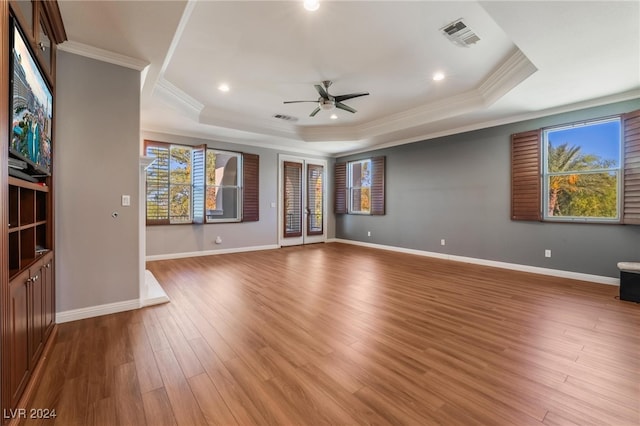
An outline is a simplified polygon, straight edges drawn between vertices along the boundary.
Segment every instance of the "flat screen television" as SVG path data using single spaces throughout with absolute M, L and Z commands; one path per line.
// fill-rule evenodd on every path
M 10 72 L 11 82 L 10 99 L 11 111 L 10 116 L 12 120 L 9 147 L 10 156 L 19 159 L 18 163 L 27 165 L 22 171 L 32 176 L 49 176 L 51 171 L 51 146 L 53 103 L 52 93 L 25 38 L 16 22 L 12 18 L 11 33 L 11 53 Z

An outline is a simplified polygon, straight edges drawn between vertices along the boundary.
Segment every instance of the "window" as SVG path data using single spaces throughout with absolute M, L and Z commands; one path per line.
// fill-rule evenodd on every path
M 516 134 L 512 135 L 511 148 L 512 183 L 511 220 L 525 220 L 619 222 L 627 224 L 640 224 L 640 110 L 617 117 L 595 120 Z
M 370 214 L 371 171 L 371 160 L 367 159 L 348 163 L 349 198 L 349 213 Z
M 385 157 L 374 157 L 372 158 L 336 164 L 335 173 L 335 213 L 381 215 L 385 214 L 384 180 L 385 170 Z
M 237 153 L 233 153 L 209 149 L 206 149 L 206 170 L 205 187 L 206 199 L 206 221 L 209 222 L 221 219 L 239 219 L 240 205 L 239 207 L 240 195 L 240 177 L 238 172 L 241 168 L 241 155 Z
M 145 154 L 156 159 L 147 170 L 146 207 L 147 224 L 179 224 L 248 221 L 258 221 L 258 156 L 254 155 L 210 149 L 205 146 L 194 147 L 190 146 L 149 141 L 145 141 Z M 243 165 L 246 166 L 246 181 L 243 188 Z
M 619 118 L 589 122 L 547 129 L 543 131 L 544 156 L 543 154 L 544 218 L 548 220 L 593 220 L 606 221 L 619 220 L 621 156 L 621 124 Z

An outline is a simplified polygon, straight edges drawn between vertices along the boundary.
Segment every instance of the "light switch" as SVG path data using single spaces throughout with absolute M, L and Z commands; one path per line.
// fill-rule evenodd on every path
M 122 206 L 130 206 L 130 195 L 122 195 L 122 203 L 121 201 Z

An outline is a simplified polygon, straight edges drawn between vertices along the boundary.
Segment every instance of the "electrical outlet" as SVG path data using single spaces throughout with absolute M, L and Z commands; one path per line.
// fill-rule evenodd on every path
M 222 242 L 222 238 L 219 236 L 217 236 L 215 240 L 215 244 L 221 244 Z
M 440 242 L 441 246 L 445 246 L 446 244 L 446 243 L 445 239 L 441 239 Z
M 130 195 L 122 195 L 121 200 L 121 205 L 124 206 L 130 206 Z
M 545 249 L 545 250 L 544 254 L 546 258 L 551 258 L 551 250 L 549 249 Z
M 371 231 L 368 231 L 367 235 L 369 236 L 367 237 L 371 237 Z

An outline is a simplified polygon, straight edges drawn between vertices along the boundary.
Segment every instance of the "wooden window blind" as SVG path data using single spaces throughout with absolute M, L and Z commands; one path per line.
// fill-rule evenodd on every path
M 146 225 L 160 225 L 169 224 L 169 145 L 160 143 L 154 143 L 150 141 L 145 141 L 145 155 L 155 159 L 152 165 L 147 169 L 146 178 Z
M 284 161 L 283 181 L 284 187 L 284 237 L 298 237 L 302 235 L 302 163 L 290 162 Z
M 370 215 L 385 215 L 385 156 L 380 156 L 371 158 L 372 171 L 371 182 L 371 195 Z
M 324 189 L 324 167 L 321 165 L 308 164 L 307 169 L 307 235 L 323 235 Z
M 242 217 L 243 222 L 259 221 L 259 156 L 256 154 L 247 154 L 242 154 L 243 180 L 243 190 L 242 195 L 243 199 L 242 210 L 243 210 Z
M 339 214 L 344 214 L 348 213 L 347 208 L 347 180 L 346 175 L 347 167 L 347 163 L 335 163 L 334 190 L 334 213 Z
M 624 169 L 622 222 L 626 224 L 640 224 L 640 110 L 622 115 L 622 121 L 624 152 Z
M 535 130 L 511 135 L 511 220 L 536 221 L 541 221 L 541 130 Z

